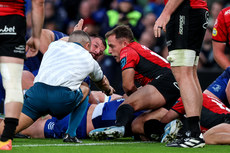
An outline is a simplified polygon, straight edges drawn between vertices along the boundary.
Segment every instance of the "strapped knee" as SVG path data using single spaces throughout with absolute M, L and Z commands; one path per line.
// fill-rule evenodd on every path
M 3 85 L 6 93 L 5 102 L 5 103 L 14 102 L 18 102 L 23 103 L 23 96 L 22 85 L 21 80 L 22 82 L 22 76 L 23 66 L 22 64 L 10 63 L 1 63 L 0 66 L 1 66 L 1 70 Z
M 171 66 L 193 66 L 197 64 L 198 64 L 198 59 L 200 59 L 196 57 L 196 52 L 194 50 L 184 49 L 179 49 L 177 50 L 173 50 L 169 52 L 169 56 L 167 58 L 168 61 L 170 62 Z

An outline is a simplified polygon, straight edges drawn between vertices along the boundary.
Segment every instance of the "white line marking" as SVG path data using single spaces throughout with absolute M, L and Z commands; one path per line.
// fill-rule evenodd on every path
M 113 142 L 109 143 L 90 143 L 74 144 L 75 143 L 69 144 L 36 144 L 20 145 L 13 145 L 13 147 L 43 147 L 58 146 L 90 146 L 105 145 L 112 145 L 127 144 L 131 144 L 144 143 L 142 142 Z

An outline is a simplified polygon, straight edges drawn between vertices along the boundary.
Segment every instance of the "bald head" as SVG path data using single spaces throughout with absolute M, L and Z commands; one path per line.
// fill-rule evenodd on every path
M 70 34 L 68 42 L 75 42 L 79 43 L 83 46 L 86 46 L 88 42 L 89 45 L 91 45 L 91 40 L 88 34 L 85 32 L 81 30 L 77 30 L 75 31 Z

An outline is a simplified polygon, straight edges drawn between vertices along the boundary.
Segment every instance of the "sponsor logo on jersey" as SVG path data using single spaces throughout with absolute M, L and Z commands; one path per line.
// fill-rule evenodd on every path
M 173 84 L 176 88 L 180 90 L 179 86 L 177 82 L 173 82 Z
M 163 74 L 159 75 L 154 79 L 158 79 L 162 76 L 164 75 L 161 75 Z
M 185 24 L 185 16 L 184 15 L 180 15 L 179 18 L 179 34 L 182 35 L 183 35 L 183 27 Z
M 216 28 L 213 28 L 212 36 L 217 36 L 218 32 Z
M 226 15 L 230 14 L 230 9 L 228 10 L 223 14 Z
M 16 35 L 15 28 L 15 26 L 9 27 L 8 28 L 6 24 L 5 27 L 1 29 L 0 30 L 0 35 Z
M 120 64 L 121 62 L 121 69 L 124 69 L 122 68 L 126 65 L 127 61 L 127 58 L 125 56 L 123 59 L 122 57 Z
M 170 40 L 166 42 L 167 47 L 171 46 L 172 42 L 172 40 Z
M 14 53 L 19 53 L 24 54 L 25 52 L 25 45 L 18 45 L 20 46 L 16 46 L 14 50 Z
M 55 123 L 54 122 L 50 122 L 48 125 L 48 130 L 53 130 L 54 128 Z
M 212 88 L 215 92 L 219 92 L 221 90 L 221 86 L 217 84 L 215 84 Z
M 209 19 L 208 21 L 209 15 L 208 11 L 206 11 L 205 16 L 205 23 L 203 24 L 203 28 L 206 29 L 207 29 L 208 23 Z

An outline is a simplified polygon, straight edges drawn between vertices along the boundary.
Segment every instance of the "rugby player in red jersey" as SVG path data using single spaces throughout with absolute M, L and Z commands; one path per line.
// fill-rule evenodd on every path
M 132 120 L 132 116 L 134 112 L 142 110 L 157 109 L 161 107 L 170 108 L 174 103 L 180 95 L 179 88 L 170 68 L 168 61 L 146 47 L 134 41 L 134 37 L 131 29 L 127 26 L 121 25 L 106 33 L 106 38 L 108 38 L 109 51 L 118 63 L 119 61 L 121 66 L 122 72 L 122 84 L 124 91 L 126 95 L 125 101 L 121 104 L 116 113 L 116 125 L 112 127 L 97 129 L 93 130 L 90 134 L 91 137 L 97 138 L 103 135 L 106 137 L 121 137 L 125 134 L 129 133 L 128 129 L 131 129 L 129 124 Z M 147 126 L 145 126 L 145 133 L 149 133 L 150 128 Z M 135 82 L 142 86 L 138 89 Z M 148 125 L 151 127 L 151 124 Z
M 230 46 L 230 7 L 229 7 L 222 9 L 222 10 L 219 14 L 215 22 L 213 29 L 212 37 L 212 41 L 214 57 L 216 61 L 222 69 L 226 69 L 229 65 L 230 67 L 230 62 L 229 57 L 225 54 L 226 46 Z
M 166 145 L 172 147 L 203 147 L 205 144 L 200 129 L 199 124 L 200 116 L 202 105 L 202 92 L 198 78 L 197 73 L 197 68 L 199 57 L 200 50 L 207 26 L 209 13 L 208 12 L 207 4 L 205 0 L 165 0 L 165 7 L 162 12 L 160 16 L 155 23 L 154 27 L 154 31 L 155 37 L 160 37 L 162 29 L 166 32 L 166 36 L 169 55 L 167 58 L 170 63 L 173 74 L 175 78 L 178 83 L 180 90 L 181 97 L 182 97 L 186 112 L 186 116 L 185 123 L 187 128 L 183 138 L 179 140 Z

